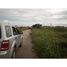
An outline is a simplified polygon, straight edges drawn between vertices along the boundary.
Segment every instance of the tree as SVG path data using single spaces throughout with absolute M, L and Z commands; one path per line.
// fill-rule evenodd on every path
M 36 24 L 31 26 L 34 28 L 41 28 L 42 26 L 42 24 Z

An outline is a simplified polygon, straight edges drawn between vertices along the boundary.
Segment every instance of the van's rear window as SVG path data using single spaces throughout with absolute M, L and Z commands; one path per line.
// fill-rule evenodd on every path
M 0 39 L 1 37 L 1 26 L 0 28 Z

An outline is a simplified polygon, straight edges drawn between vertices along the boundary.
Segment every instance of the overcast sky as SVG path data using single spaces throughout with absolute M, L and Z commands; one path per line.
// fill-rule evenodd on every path
M 58 25 L 62 25 L 67 26 L 67 9 L 58 9 L 60 8 L 54 9 L 49 9 L 51 8 L 47 9 L 0 9 L 0 20 L 2 21 L 6 21 L 16 24 L 26 26 L 30 26 L 34 24 L 39 23 L 43 25 L 55 25 L 53 26 Z

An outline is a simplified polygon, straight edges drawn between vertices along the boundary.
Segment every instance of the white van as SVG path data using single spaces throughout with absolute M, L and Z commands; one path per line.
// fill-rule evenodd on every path
M 12 24 L 4 23 L 0 23 L 0 58 L 12 58 L 10 57 L 14 58 L 13 57 L 15 58 L 15 54 L 17 54 L 15 52 L 16 48 L 20 47 L 22 44 L 22 39 L 23 39 L 20 32 L 18 31 L 16 27 L 12 26 L 10 25 Z

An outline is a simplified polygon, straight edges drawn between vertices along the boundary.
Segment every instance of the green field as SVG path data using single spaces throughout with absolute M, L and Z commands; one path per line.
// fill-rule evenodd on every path
M 21 32 L 22 32 L 28 29 L 27 27 L 18 27 L 17 29 Z
M 38 57 L 43 58 L 67 58 L 67 28 L 61 27 L 62 28 L 58 27 L 54 28 L 55 27 L 50 28 L 52 27 L 42 27 L 44 28 L 36 29 L 38 28 L 33 28 L 32 31 L 32 41 L 34 45 L 33 46 L 34 51 L 35 51 L 38 56 Z

